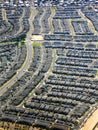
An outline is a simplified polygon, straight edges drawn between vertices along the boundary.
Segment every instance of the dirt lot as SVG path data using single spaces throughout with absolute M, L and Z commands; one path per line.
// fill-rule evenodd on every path
M 41 35 L 32 35 L 31 40 L 33 41 L 37 41 L 35 40 L 39 41 L 42 41 L 43 40 L 43 36 Z
M 80 130 L 93 130 L 93 129 L 98 122 L 98 108 L 89 118 Z M 98 130 L 98 128 L 94 129 L 97 130 Z

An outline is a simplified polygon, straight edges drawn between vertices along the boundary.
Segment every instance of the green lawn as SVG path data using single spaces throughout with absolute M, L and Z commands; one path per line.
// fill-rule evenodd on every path
M 56 8 L 57 7 L 53 6 L 52 5 L 51 10 L 56 10 Z
M 41 43 L 42 42 L 36 41 L 31 44 L 34 46 L 41 46 L 43 44 Z

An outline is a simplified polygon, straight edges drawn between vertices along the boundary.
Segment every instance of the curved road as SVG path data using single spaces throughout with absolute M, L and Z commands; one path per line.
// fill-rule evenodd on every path
M 33 17 L 32 5 L 31 4 L 30 11 L 31 9 L 31 14 L 29 19 L 30 29 L 28 33 L 27 34 L 26 40 L 27 54 L 26 59 L 23 65 L 22 66 L 13 77 L 2 86 L 0 88 L 0 96 L 4 94 L 4 92 L 6 92 L 8 88 L 9 88 L 18 80 L 16 79 L 20 79 L 28 69 L 32 61 L 33 53 L 32 45 L 32 41 L 30 39 L 33 29 L 32 23 Z

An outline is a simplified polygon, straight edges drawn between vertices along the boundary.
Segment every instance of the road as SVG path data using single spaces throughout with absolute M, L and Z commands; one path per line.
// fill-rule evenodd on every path
M 16 79 L 19 79 L 23 76 L 26 71 L 26 69 L 27 71 L 29 67 L 31 62 L 32 62 L 33 53 L 32 42 L 31 40 L 30 40 L 33 29 L 32 23 L 33 17 L 32 5 L 31 4 L 30 11 L 31 9 L 31 14 L 29 20 L 30 28 L 27 34 L 26 41 L 27 54 L 24 64 L 22 66 L 13 77 L 2 86 L 0 88 L 0 96 L 4 94 L 7 90 L 9 88 L 18 80 Z
M 85 16 L 81 10 L 80 8 L 78 11 L 78 12 L 81 17 L 84 21 L 87 21 L 88 25 L 89 29 L 90 27 L 91 32 L 92 32 L 96 35 L 98 35 L 98 32 L 96 31 L 94 26 L 92 22 L 90 21 L 92 20 L 90 20 Z
M 21 18 L 19 20 L 19 27 L 20 25 L 19 29 L 15 35 L 17 36 L 20 32 L 21 33 L 24 27 L 22 26 L 24 26 L 23 23 L 23 19 L 25 15 L 25 9 L 24 7 L 23 12 Z
M 51 13 L 49 19 L 48 17 L 48 22 L 50 30 L 49 34 L 53 33 L 54 32 L 54 28 L 52 23 L 52 19 L 55 14 L 55 9 L 52 9 L 51 7 Z

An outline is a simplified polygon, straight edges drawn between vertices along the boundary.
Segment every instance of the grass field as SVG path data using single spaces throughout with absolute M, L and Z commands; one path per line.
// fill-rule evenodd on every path
M 42 43 L 38 41 L 35 41 L 31 44 L 34 46 L 41 46 L 42 44 Z

